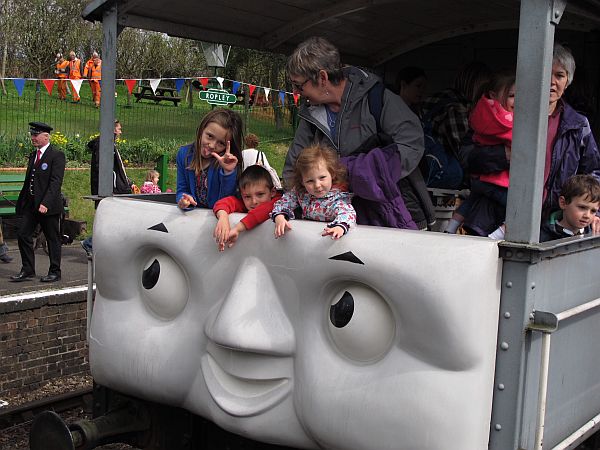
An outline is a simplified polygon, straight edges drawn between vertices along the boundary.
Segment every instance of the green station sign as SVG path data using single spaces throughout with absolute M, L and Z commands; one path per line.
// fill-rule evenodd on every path
M 230 94 L 227 90 L 211 89 L 206 90 L 202 91 L 199 94 L 200 99 L 206 101 L 210 104 L 224 106 L 222 105 L 233 104 L 237 102 L 237 98 L 234 94 Z

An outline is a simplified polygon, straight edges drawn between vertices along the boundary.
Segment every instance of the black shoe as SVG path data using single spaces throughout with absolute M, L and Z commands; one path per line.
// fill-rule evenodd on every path
M 40 281 L 43 282 L 55 282 L 60 281 L 61 277 L 59 274 L 51 273 L 47 275 L 40 278 Z
M 34 277 L 35 277 L 35 273 L 31 272 L 31 273 L 26 272 L 22 269 L 19 273 L 19 274 L 11 276 L 10 280 L 14 282 L 20 282 L 25 281 Z

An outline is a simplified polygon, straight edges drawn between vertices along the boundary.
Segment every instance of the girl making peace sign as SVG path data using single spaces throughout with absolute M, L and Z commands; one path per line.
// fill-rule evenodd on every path
M 237 187 L 237 179 L 241 166 L 242 120 L 239 114 L 227 109 L 214 109 L 205 115 L 197 130 L 196 141 L 180 148 L 177 155 L 177 189 L 176 198 L 179 208 L 184 209 L 192 207 L 212 207 L 217 200 L 235 194 Z

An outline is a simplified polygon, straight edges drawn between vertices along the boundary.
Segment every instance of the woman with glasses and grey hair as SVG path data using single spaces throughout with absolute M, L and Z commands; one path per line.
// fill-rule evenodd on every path
M 551 213 L 559 209 L 558 201 L 563 184 L 572 176 L 578 174 L 591 174 L 600 180 L 600 153 L 587 118 L 577 112 L 562 98 L 565 90 L 573 80 L 575 72 L 575 61 L 570 50 L 559 44 L 555 44 L 553 52 L 553 60 L 550 87 L 546 152 L 542 214 L 542 222 L 549 217 Z M 505 152 L 504 145 L 493 147 L 475 147 L 469 156 L 469 168 L 472 173 L 486 174 L 508 170 L 510 163 L 510 154 Z M 496 223 L 491 223 L 476 207 L 465 220 L 465 226 L 479 234 L 490 233 L 503 222 L 504 217 L 495 217 Z M 596 217 L 592 225 L 592 231 L 600 231 L 600 218 Z
M 423 132 L 419 119 L 398 95 L 384 88 L 379 77 L 355 67 L 342 67 L 338 49 L 326 39 L 319 37 L 311 37 L 299 45 L 288 59 L 286 70 L 295 93 L 301 94 L 306 101 L 299 109 L 300 122 L 293 141 L 288 151 L 283 171 L 284 180 L 290 179 L 295 162 L 302 149 L 316 143 L 325 143 L 342 157 L 356 153 L 357 149 L 367 150 L 374 137 L 386 135 L 386 143 L 392 143 L 400 156 L 401 173 L 397 174 L 409 187 L 401 190 L 405 203 L 419 228 L 425 228 L 435 220 L 435 213 L 418 167 L 424 151 Z M 382 144 L 381 140 L 376 141 L 374 147 Z M 372 88 L 377 94 L 368 95 Z M 369 98 L 376 100 L 370 103 Z

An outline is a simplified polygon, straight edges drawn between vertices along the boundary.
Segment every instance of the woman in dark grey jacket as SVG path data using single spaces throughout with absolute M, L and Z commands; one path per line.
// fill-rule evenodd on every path
M 381 89 L 379 107 L 369 103 L 369 92 L 381 83 L 376 76 L 355 67 L 342 67 L 338 49 L 324 38 L 312 37 L 300 44 L 288 59 L 287 72 L 295 92 L 308 101 L 301 106 L 299 113 L 301 119 L 293 141 L 288 151 L 282 177 L 288 180 L 293 170 L 293 165 L 302 149 L 316 143 L 324 143 L 333 149 L 341 156 L 348 156 L 363 146 L 364 142 L 382 133 L 396 146 L 401 158 L 401 176 L 409 181 L 403 189 L 404 200 L 419 228 L 425 228 L 435 221 L 435 213 L 418 167 L 424 151 L 423 132 L 418 118 L 399 96 L 386 89 Z M 379 109 L 379 122 L 373 114 L 374 109 Z

